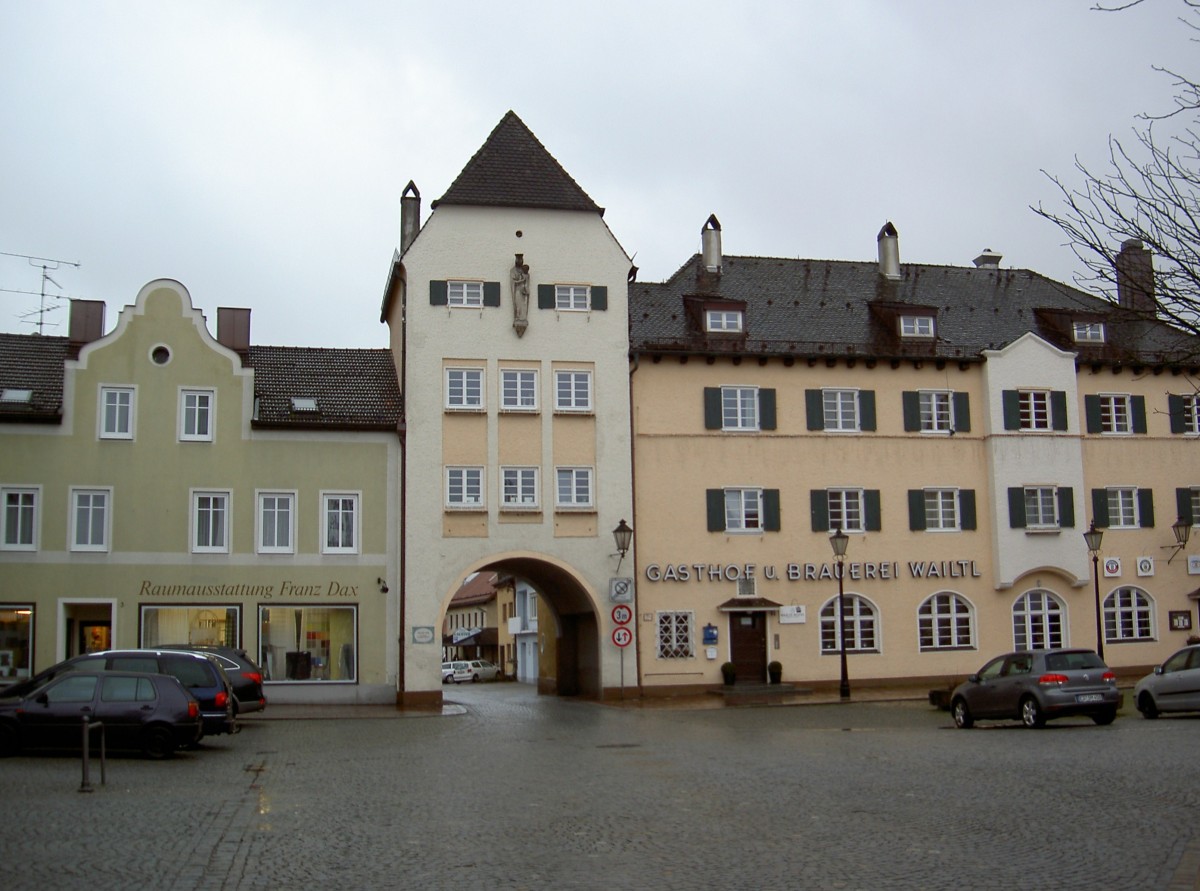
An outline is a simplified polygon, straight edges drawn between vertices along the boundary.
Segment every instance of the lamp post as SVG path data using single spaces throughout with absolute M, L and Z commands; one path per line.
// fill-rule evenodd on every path
M 1092 559 L 1093 567 L 1097 654 L 1103 660 L 1103 621 L 1101 607 L 1099 585 L 1099 553 L 1102 543 L 1103 531 L 1096 528 L 1095 523 L 1093 519 L 1087 532 L 1082 534 Z
M 845 701 L 850 698 L 850 687 L 849 683 L 846 650 L 845 602 L 844 589 L 844 562 L 849 536 L 838 527 L 830 536 L 830 542 L 837 564 L 838 592 L 838 624 L 840 652 L 840 681 L 839 692 L 841 700 Z

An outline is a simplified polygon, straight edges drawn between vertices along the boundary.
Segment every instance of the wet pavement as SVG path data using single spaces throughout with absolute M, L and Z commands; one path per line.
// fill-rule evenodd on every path
M 1194 889 L 1200 863 L 1194 762 L 1200 718 L 1145 720 L 1127 711 L 1109 728 L 1070 718 L 1033 732 L 1010 723 L 956 731 L 948 715 L 919 700 L 896 701 L 862 690 L 850 705 L 812 696 L 796 707 L 727 708 L 709 699 L 617 706 L 544 697 L 513 683 L 448 688 L 442 714 L 399 712 L 390 707 L 271 706 L 235 736 L 207 739 L 201 749 L 162 763 L 113 757 L 106 785 L 81 795 L 79 758 L 21 756 L 0 761 L 7 828 L 0 836 L 6 888 L 276 889 L 318 887 L 472 889 L 881 889 Z

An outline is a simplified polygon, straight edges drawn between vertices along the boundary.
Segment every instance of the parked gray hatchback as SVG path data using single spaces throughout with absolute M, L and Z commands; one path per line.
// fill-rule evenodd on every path
M 1139 680 L 1134 690 L 1134 703 L 1143 716 L 1149 719 L 1156 718 L 1160 712 L 1191 711 L 1200 710 L 1200 645 L 1191 645 L 1176 652 L 1160 665 L 1155 667 L 1152 673 Z
M 992 659 L 952 692 L 951 710 L 956 726 L 963 729 L 971 728 L 976 720 L 1020 720 L 1026 727 L 1041 728 L 1048 719 L 1076 715 L 1088 716 L 1098 725 L 1111 724 L 1122 701 L 1114 674 L 1094 651 L 1083 649 L 1050 649 L 1009 653 Z

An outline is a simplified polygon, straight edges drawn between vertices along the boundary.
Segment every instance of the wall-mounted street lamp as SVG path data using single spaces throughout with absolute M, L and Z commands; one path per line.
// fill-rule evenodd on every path
M 620 566 L 631 545 L 634 530 L 627 523 L 625 519 L 621 519 L 617 527 L 613 530 L 613 534 L 619 558 L 617 571 L 619 574 Z
M 1191 523 L 1180 516 L 1171 527 L 1173 533 L 1177 543 L 1173 545 L 1160 546 L 1164 549 L 1173 549 L 1173 553 L 1167 560 L 1168 565 L 1180 551 L 1186 547 L 1189 541 L 1191 532 Z
M 1103 530 L 1097 529 L 1093 519 L 1087 532 L 1082 534 L 1092 559 L 1093 569 L 1096 631 L 1097 643 L 1097 655 L 1103 660 L 1103 624 L 1100 599 L 1099 584 L 1099 552 L 1101 548 L 1103 536 Z
M 838 527 L 830 536 L 830 542 L 837 564 L 838 592 L 838 615 L 840 654 L 840 679 L 839 694 L 842 701 L 850 699 L 850 690 L 846 652 L 845 596 L 844 591 L 844 562 L 849 536 Z

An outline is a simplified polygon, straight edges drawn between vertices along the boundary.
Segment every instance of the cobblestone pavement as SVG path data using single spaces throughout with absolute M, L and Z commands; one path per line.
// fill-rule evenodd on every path
M 1120 717 L 1110 728 L 1067 719 L 1038 732 L 1003 724 L 957 732 L 947 715 L 917 701 L 757 708 L 639 709 L 538 697 L 524 686 L 491 684 L 448 690 L 445 715 L 411 717 L 387 708 L 357 711 L 388 720 L 291 718 L 298 710 L 270 709 L 238 735 L 207 740 L 203 748 L 162 763 L 110 758 L 107 784 L 81 795 L 78 758 L 21 756 L 0 761 L 6 827 L 0 836 L 6 889 L 274 889 L 283 888 L 578 889 L 1193 889 L 1200 860 L 1195 817 L 1200 801 L 1195 764 L 1200 719 Z

